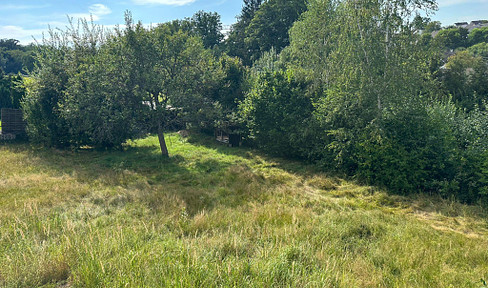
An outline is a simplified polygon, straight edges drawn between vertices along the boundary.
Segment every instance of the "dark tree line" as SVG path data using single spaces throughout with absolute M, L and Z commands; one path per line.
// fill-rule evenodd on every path
M 18 75 L 27 73 L 33 69 L 35 60 L 34 59 L 35 48 L 33 45 L 25 46 L 20 45 L 18 40 L 12 39 L 0 39 L 0 108 L 20 108 L 20 103 L 21 99 L 24 95 L 24 90 L 22 87 L 22 77 Z

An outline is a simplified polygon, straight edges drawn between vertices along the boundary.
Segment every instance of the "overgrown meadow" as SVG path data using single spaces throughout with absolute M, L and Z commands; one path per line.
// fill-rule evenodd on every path
M 171 158 L 161 159 L 157 137 L 153 136 L 127 143 L 121 151 L 99 151 L 87 149 L 72 151 L 38 148 L 22 144 L 0 144 L 0 287 L 338 287 L 483 287 L 482 279 L 488 279 L 488 227 L 486 210 L 480 206 L 469 206 L 431 196 L 399 197 L 318 171 L 313 166 L 266 156 L 253 150 L 221 146 L 205 136 L 194 135 L 187 139 L 172 133 L 166 138 Z

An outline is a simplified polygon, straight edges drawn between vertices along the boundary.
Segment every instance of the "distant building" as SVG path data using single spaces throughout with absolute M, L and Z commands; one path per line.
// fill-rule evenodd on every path
M 454 24 L 456 25 L 455 26 L 458 28 L 466 28 L 468 26 L 468 22 L 458 22 Z
M 468 30 L 468 32 L 470 32 L 474 29 L 479 28 L 488 27 L 488 20 L 476 20 L 474 21 L 469 22 L 471 23 L 465 22 L 460 22 L 454 23 L 455 28 L 463 28 Z M 438 30 L 431 33 L 432 37 L 435 38 L 436 36 L 441 30 Z
M 488 27 L 488 20 L 478 20 L 474 21 L 471 21 L 468 25 L 468 22 L 461 22 L 455 23 L 455 26 L 458 28 L 464 28 L 471 32 L 472 30 L 477 28 Z

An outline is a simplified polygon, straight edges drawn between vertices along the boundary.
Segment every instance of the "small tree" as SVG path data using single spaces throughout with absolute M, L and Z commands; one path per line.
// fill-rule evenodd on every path
M 218 70 L 218 64 L 210 52 L 204 48 L 202 41 L 199 37 L 190 35 L 189 33 L 170 23 L 161 24 L 151 29 L 145 29 L 141 23 L 134 25 L 128 13 L 126 20 L 125 42 L 129 49 L 134 77 L 137 79 L 138 87 L 145 99 L 151 106 L 151 117 L 156 124 L 162 155 L 168 157 L 168 151 L 164 137 L 164 128 L 170 116 L 171 109 L 185 109 L 194 113 L 205 106 L 208 88 L 214 85 L 216 79 L 222 75 Z
M 481 28 L 476 28 L 471 31 L 468 36 L 468 41 L 470 47 L 479 43 L 488 43 L 488 27 L 483 27 Z

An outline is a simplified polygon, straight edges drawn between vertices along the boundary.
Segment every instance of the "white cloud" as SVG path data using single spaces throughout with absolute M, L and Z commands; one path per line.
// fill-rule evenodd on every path
M 488 3 L 488 0 L 438 0 L 438 6 L 440 7 L 444 7 L 456 5 L 461 4 L 468 4 L 468 6 L 471 2 L 473 4 L 476 3 Z
M 73 18 L 74 24 L 76 24 L 78 19 L 82 18 L 88 20 L 98 21 L 104 16 L 112 13 L 110 8 L 102 4 L 94 4 L 86 8 L 86 12 L 80 13 L 68 13 L 68 15 L 64 13 L 42 14 L 25 14 L 15 19 L 14 14 L 4 21 L 0 23 L 0 38 L 10 38 L 19 40 L 24 45 L 34 42 L 33 37 L 39 41 L 42 40 L 43 31 L 48 36 L 48 24 L 52 29 L 59 28 L 64 29 L 69 26 L 69 22 L 67 16 Z M 13 9 L 14 4 L 10 5 L 0 5 L 0 10 L 9 6 L 9 9 Z M 28 22 L 29 27 L 25 26 Z M 2 24 L 6 24 L 3 27 Z
M 102 4 L 94 4 L 89 7 L 89 11 L 91 14 L 101 16 L 111 14 L 112 12 L 110 8 Z
M 19 40 L 21 44 L 25 45 L 31 43 L 35 42 L 34 41 L 33 37 L 34 37 L 38 40 L 42 40 L 42 33 L 46 30 L 42 29 L 25 29 L 19 26 L 8 25 L 6 26 L 0 26 L 0 35 L 2 35 L 2 38 L 15 39 Z
M 105 15 L 111 14 L 112 12 L 110 8 L 102 4 L 94 4 L 89 7 L 89 13 L 77 13 L 69 14 L 69 17 L 73 17 L 75 19 L 84 19 L 89 20 L 98 21 Z
M 134 3 L 138 5 L 149 5 L 153 4 L 158 5 L 164 5 L 181 6 L 195 2 L 197 0 L 132 0 L 133 2 Z

